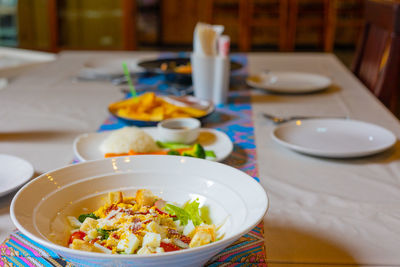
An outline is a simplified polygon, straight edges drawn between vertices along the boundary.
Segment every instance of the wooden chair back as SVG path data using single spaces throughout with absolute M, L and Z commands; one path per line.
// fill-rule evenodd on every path
M 288 6 L 288 0 L 268 1 L 271 2 L 275 2 L 277 6 L 277 10 L 270 10 L 273 12 L 277 12 L 279 16 L 275 17 L 256 17 L 255 14 L 257 10 L 257 5 L 255 5 L 261 1 L 249 0 L 239 0 L 239 34 L 240 36 L 238 44 L 240 51 L 245 52 L 250 51 L 251 49 L 253 30 L 255 27 L 266 28 L 279 28 L 278 46 L 281 51 L 285 51 L 286 49 L 287 28 Z
M 316 0 L 312 1 L 298 0 L 288 0 L 288 15 L 287 38 L 284 51 L 292 51 L 295 49 L 297 32 L 299 27 L 305 27 L 310 29 L 322 27 L 319 38 L 325 52 L 331 52 L 333 51 L 337 13 L 337 0 Z M 307 13 L 303 14 L 300 12 L 304 4 L 308 5 L 313 4 L 307 8 Z
M 400 86 L 400 3 L 398 2 L 379 0 L 367 0 L 365 6 L 365 24 L 356 53 L 352 68 L 353 72 L 380 101 L 396 115 L 398 106 Z

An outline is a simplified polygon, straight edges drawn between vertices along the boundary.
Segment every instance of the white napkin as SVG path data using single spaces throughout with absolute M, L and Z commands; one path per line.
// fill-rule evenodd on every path
M 194 31 L 193 50 L 194 54 L 205 56 L 215 56 L 218 54 L 217 49 L 217 42 L 219 37 L 224 30 L 224 26 L 220 25 L 212 25 L 204 23 L 199 22 L 196 26 Z

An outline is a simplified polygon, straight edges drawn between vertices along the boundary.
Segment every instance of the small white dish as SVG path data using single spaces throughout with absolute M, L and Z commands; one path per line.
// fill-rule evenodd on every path
M 347 158 L 367 156 L 381 152 L 393 146 L 397 139 L 393 133 L 386 129 L 377 125 L 360 121 L 340 119 L 308 119 L 288 122 L 280 125 L 275 128 L 272 134 L 272 138 L 280 144 L 295 151 L 315 156 L 335 158 Z
M 163 142 L 171 142 L 187 144 L 191 144 L 197 139 L 199 135 L 199 131 L 201 124 L 199 120 L 192 118 L 172 118 L 174 119 L 169 119 L 161 121 L 157 124 L 158 134 L 158 139 Z
M 21 186 L 28 181 L 32 177 L 34 173 L 34 169 L 32 165 L 27 161 L 21 158 L 15 156 L 4 154 L 0 154 L 0 197 L 5 195 L 15 190 Z
M 34 241 L 71 261 L 77 266 L 203 266 L 208 260 L 255 227 L 266 214 L 269 202 L 267 195 L 262 186 L 246 173 L 224 164 L 189 157 L 150 155 L 111 158 L 75 164 L 43 174 L 20 189 L 13 199 L 10 208 L 11 219 L 20 231 Z M 146 255 L 105 254 L 75 250 L 66 247 L 69 236 L 67 215 L 75 216 L 97 208 L 103 201 L 108 192 L 121 190 L 127 195 L 132 195 L 139 189 L 147 189 L 166 200 L 179 203 L 198 198 L 201 204 L 209 207 L 209 216 L 216 225 L 222 224 L 220 231 L 225 234 L 222 239 L 200 247 L 176 251 Z
M 327 88 L 333 84 L 330 78 L 322 75 L 312 73 L 298 72 L 269 72 L 267 73 L 262 73 L 257 75 L 251 76 L 246 79 L 247 84 L 252 87 L 267 90 L 272 92 L 281 93 L 289 93 L 294 94 L 307 93 L 319 91 Z
M 85 161 L 103 159 L 104 155 L 99 148 L 104 139 L 110 135 L 111 131 L 105 131 L 107 132 L 91 133 L 86 133 L 79 136 L 74 140 L 73 148 L 76 158 L 80 161 Z M 203 146 L 205 150 L 213 150 L 216 156 L 215 161 L 222 161 L 228 157 L 233 151 L 233 144 L 229 137 L 223 132 L 214 129 L 204 128 L 200 128 L 198 139 L 195 141 Z M 159 140 L 157 127 L 142 127 L 141 129 L 153 137 L 154 140 Z
M 96 58 L 88 61 L 85 63 L 83 68 L 79 70 L 78 77 L 84 79 L 108 78 L 112 78 L 112 77 L 124 75 L 122 65 L 123 62 L 126 62 L 128 67 L 129 71 L 133 72 L 142 70 L 141 68 L 137 67 L 137 63 L 135 59 L 126 58 L 114 59 L 105 59 L 101 58 L 101 59 Z
M 7 71 L 14 70 L 18 70 L 30 66 L 37 64 L 49 62 L 54 61 L 57 57 L 57 55 L 52 53 L 42 52 L 24 49 L 7 47 L 0 47 L 0 71 L 6 70 Z

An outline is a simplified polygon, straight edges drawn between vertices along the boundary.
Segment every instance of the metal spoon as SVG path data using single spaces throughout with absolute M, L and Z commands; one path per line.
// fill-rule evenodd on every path
M 261 114 L 266 118 L 270 120 L 276 124 L 278 124 L 294 120 L 312 119 L 317 118 L 331 118 L 344 119 L 348 119 L 348 117 L 326 117 L 308 116 L 297 116 L 279 117 L 269 114 L 265 113 Z

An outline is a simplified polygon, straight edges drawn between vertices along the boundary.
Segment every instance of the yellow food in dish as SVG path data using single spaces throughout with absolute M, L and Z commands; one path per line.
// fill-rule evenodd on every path
M 168 69 L 172 69 L 174 72 L 182 74 L 191 74 L 192 70 L 192 68 L 190 63 L 189 61 L 186 65 L 182 65 L 176 66 L 176 62 L 170 62 L 169 64 L 165 62 L 160 65 L 160 69 L 163 71 L 167 71 Z
M 248 80 L 253 82 L 256 83 L 260 83 L 262 82 L 262 78 L 259 76 L 250 76 L 249 75 Z
M 189 64 L 187 65 L 182 65 L 175 67 L 174 71 L 178 73 L 185 74 L 191 74 L 192 70 L 191 65 Z
M 135 98 L 131 98 L 114 103 L 109 106 L 109 110 L 119 116 L 123 118 L 146 121 L 159 121 L 170 118 L 189 117 L 194 117 L 198 118 L 206 115 L 207 113 L 206 111 L 189 107 L 183 106 L 179 106 L 172 104 L 168 102 L 162 98 L 157 96 L 153 92 L 149 92 Z
M 82 214 L 77 218 L 69 215 L 67 219 L 72 229 L 68 245 L 72 249 L 94 252 L 113 254 L 153 254 L 174 251 L 206 245 L 217 240 L 217 230 L 215 225 L 211 224 L 208 215 L 208 211 L 204 211 L 205 206 L 201 207 L 197 199 L 186 203 L 181 207 L 169 203 L 154 195 L 150 190 L 141 189 L 136 192 L 136 197 L 125 197 L 121 191 L 109 193 L 107 203 L 92 213 Z

